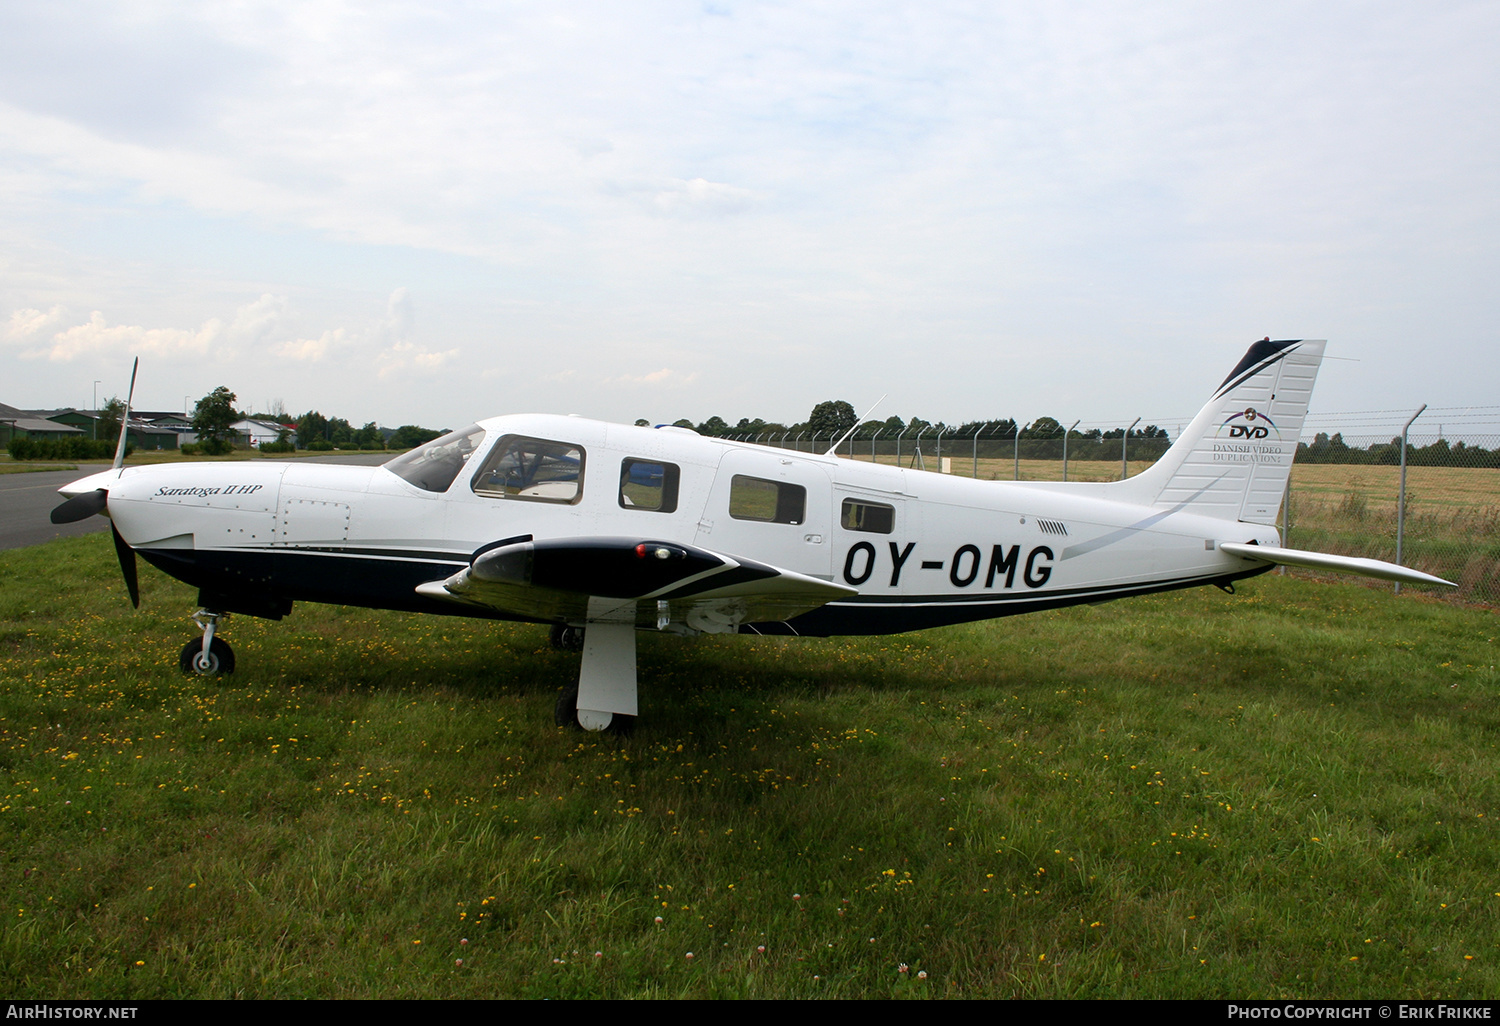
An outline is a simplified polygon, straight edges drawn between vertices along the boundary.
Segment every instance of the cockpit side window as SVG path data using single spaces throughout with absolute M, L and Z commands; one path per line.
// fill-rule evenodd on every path
M 506 435 L 499 440 L 472 482 L 472 491 L 481 496 L 567 504 L 577 503 L 581 499 L 585 465 L 585 453 L 581 446 L 566 442 L 511 435 Z
M 622 508 L 671 513 L 677 509 L 680 474 L 680 468 L 675 464 L 632 458 L 622 460 L 618 501 Z
M 486 432 L 476 424 L 444 435 L 394 458 L 382 466 L 414 486 L 430 492 L 445 492 L 462 470 L 472 454 L 482 443 Z

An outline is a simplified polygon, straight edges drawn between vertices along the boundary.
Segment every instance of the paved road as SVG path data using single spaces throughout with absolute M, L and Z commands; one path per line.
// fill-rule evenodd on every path
M 49 520 L 51 510 L 64 500 L 57 493 L 57 488 L 109 467 L 107 463 L 93 465 L 80 463 L 77 470 L 8 474 L 0 475 L 0 551 L 44 543 L 60 537 L 71 537 L 108 529 L 108 519 L 96 516 L 70 524 L 54 525 Z M 389 460 L 390 453 L 341 453 L 325 456 L 300 458 L 297 462 L 312 462 L 363 465 L 377 465 Z

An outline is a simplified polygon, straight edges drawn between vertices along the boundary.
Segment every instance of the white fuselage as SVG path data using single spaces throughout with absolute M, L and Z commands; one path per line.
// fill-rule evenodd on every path
M 989 482 L 707 438 L 682 430 L 632 427 L 569 417 L 503 416 L 482 422 L 483 437 L 446 490 L 429 492 L 387 469 L 273 462 L 187 463 L 107 472 L 76 483 L 69 492 L 107 486 L 110 515 L 124 540 L 157 566 L 212 593 L 442 611 L 414 594 L 415 585 L 447 577 L 496 540 L 529 535 L 537 541 L 608 536 L 687 544 L 847 586 L 859 592 L 794 621 L 799 633 L 883 633 L 1232 579 L 1247 575 L 1246 561 L 1218 551 L 1220 542 L 1280 544 L 1276 529 L 1176 509 L 1119 502 L 1111 485 Z M 561 444 L 576 455 L 577 482 L 564 491 L 542 484 L 513 493 L 481 486 L 478 480 L 494 447 L 515 437 Z M 676 477 L 669 510 L 631 500 L 629 477 L 641 469 Z M 794 514 L 746 508 L 745 488 L 806 497 Z

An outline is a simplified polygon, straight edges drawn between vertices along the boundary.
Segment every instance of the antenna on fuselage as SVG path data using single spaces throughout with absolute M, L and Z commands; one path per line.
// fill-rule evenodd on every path
M 865 414 L 856 420 L 855 424 L 838 439 L 823 455 L 830 456 L 835 455 L 837 448 L 853 434 L 861 424 L 868 420 L 870 416 L 887 397 L 888 393 L 882 395 L 880 399 L 867 410 Z
M 116 451 L 111 470 L 122 470 L 128 431 L 128 423 L 133 395 L 133 391 L 139 360 L 137 356 L 133 362 L 131 378 L 121 422 Z

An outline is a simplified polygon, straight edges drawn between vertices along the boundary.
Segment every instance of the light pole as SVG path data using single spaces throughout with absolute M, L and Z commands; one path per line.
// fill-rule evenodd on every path
M 98 404 L 97 401 L 97 386 L 102 382 L 96 379 L 93 383 L 93 404 L 91 411 L 94 415 L 92 429 L 92 438 L 97 439 Z

